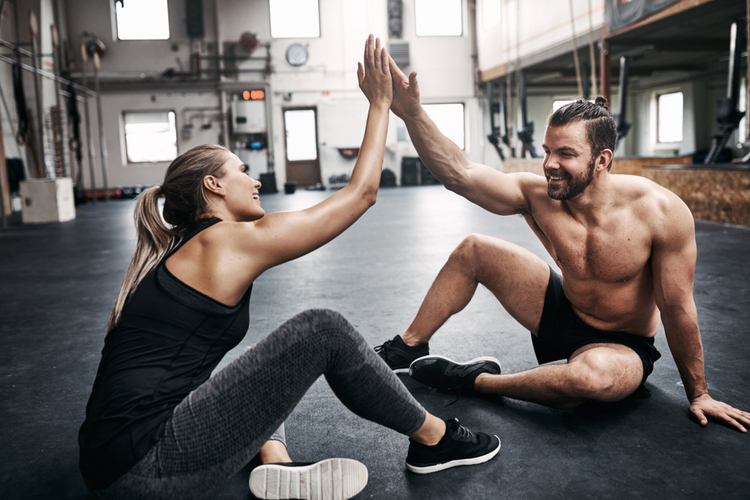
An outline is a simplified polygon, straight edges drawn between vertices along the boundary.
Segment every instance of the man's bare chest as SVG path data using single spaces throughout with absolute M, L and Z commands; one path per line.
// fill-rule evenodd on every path
M 580 280 L 592 280 L 612 283 L 629 281 L 643 273 L 645 267 L 649 265 L 651 250 L 651 237 L 645 229 L 634 224 L 612 223 L 602 227 L 587 228 L 577 223 L 559 223 L 549 227 L 541 228 L 549 240 L 548 249 L 565 275 L 569 278 Z

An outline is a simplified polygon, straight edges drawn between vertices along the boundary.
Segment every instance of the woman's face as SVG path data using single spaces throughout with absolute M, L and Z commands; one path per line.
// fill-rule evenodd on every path
M 224 199 L 229 212 L 239 221 L 251 221 L 260 219 L 266 214 L 261 206 L 259 196 L 260 182 L 251 178 L 243 162 L 235 154 L 229 154 L 228 158 L 223 167 L 225 173 L 221 180 L 225 191 Z

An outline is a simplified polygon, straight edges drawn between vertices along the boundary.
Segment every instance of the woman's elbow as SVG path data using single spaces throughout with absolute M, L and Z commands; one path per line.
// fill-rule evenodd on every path
M 366 205 L 368 209 L 375 205 L 377 201 L 377 196 L 378 192 L 376 188 L 373 190 L 369 190 L 362 194 L 362 198 Z

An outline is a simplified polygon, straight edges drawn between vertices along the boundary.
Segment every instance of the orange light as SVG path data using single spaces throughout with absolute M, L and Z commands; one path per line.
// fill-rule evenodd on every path
M 264 99 L 265 95 L 264 91 L 262 90 L 254 90 L 250 92 L 250 99 L 255 100 L 260 100 Z
M 251 93 L 248 91 L 244 91 L 242 95 L 244 100 L 249 100 L 251 97 Z

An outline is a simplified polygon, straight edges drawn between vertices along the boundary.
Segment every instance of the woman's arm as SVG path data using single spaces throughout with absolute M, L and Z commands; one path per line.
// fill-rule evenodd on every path
M 360 62 L 357 73 L 360 87 L 370 103 L 363 142 L 349 184 L 322 202 L 306 210 L 295 212 L 284 212 L 270 214 L 253 223 L 241 224 L 231 242 L 226 242 L 242 253 L 246 252 L 253 262 L 257 274 L 268 268 L 294 259 L 313 251 L 336 237 L 352 224 L 370 207 L 375 203 L 381 174 L 389 116 L 389 110 L 393 94 L 388 55 L 379 40 L 370 35 L 365 45 L 364 67 Z

